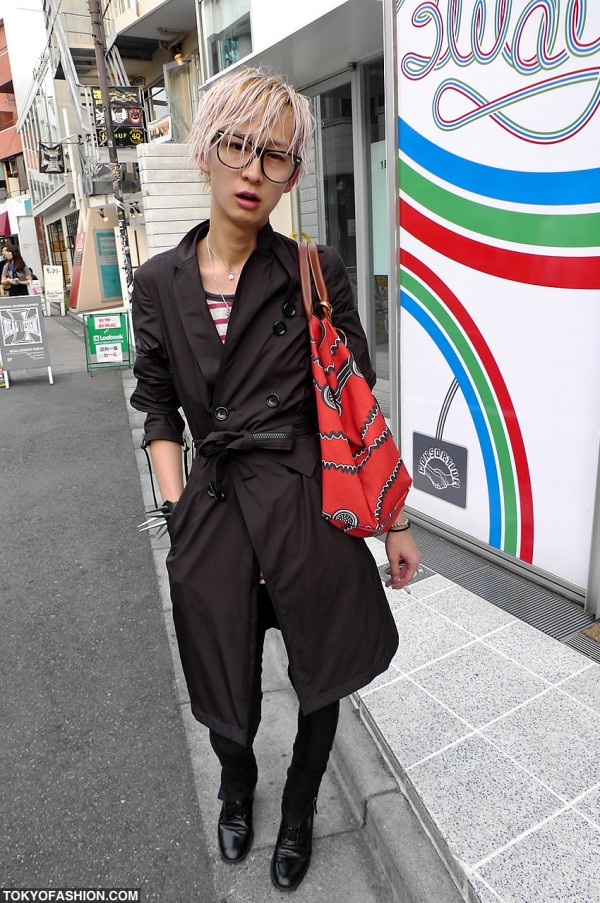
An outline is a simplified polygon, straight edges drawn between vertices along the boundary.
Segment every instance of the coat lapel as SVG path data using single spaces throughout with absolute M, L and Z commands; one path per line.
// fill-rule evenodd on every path
M 228 359 L 235 353 L 243 342 L 251 322 L 260 315 L 263 307 L 274 297 L 281 298 L 281 307 L 273 313 L 273 323 L 265 322 L 265 330 L 270 330 L 276 321 L 283 319 L 282 307 L 293 291 L 297 279 L 293 279 L 289 261 L 286 261 L 285 248 L 282 256 L 279 252 L 277 237 L 271 226 L 268 224 L 259 231 L 257 247 L 246 264 L 242 272 L 227 332 L 221 369 L 226 369 Z
M 174 252 L 173 290 L 176 308 L 182 322 L 188 342 L 206 381 L 213 392 L 227 366 L 227 362 L 243 342 L 249 324 L 259 313 L 264 304 L 274 296 L 279 296 L 284 304 L 298 289 L 297 265 L 285 244 L 280 241 L 269 223 L 259 231 L 257 247 L 246 264 L 241 276 L 228 328 L 226 342 L 222 343 L 210 314 L 200 276 L 196 253 L 197 242 L 208 232 L 209 222 L 205 221 L 186 235 Z M 277 310 L 272 324 L 264 323 L 267 331 L 281 316 Z
M 175 268 L 173 280 L 173 289 L 176 307 L 183 324 L 186 336 L 205 379 L 210 386 L 215 386 L 223 354 L 223 344 L 216 329 L 206 302 L 206 298 L 200 276 L 196 253 L 196 243 L 208 229 L 208 223 L 204 223 L 187 234 L 175 251 Z

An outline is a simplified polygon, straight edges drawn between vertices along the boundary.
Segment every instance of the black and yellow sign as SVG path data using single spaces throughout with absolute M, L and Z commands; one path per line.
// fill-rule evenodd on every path
M 146 141 L 143 107 L 140 88 L 129 87 L 109 87 L 110 108 L 116 147 L 134 147 Z M 105 113 L 102 103 L 100 87 L 92 87 L 93 112 L 97 143 L 98 147 L 106 147 L 108 143 L 106 128 Z

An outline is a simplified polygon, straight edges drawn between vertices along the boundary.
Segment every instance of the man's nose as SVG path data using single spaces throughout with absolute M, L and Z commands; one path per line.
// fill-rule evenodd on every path
M 254 155 L 242 170 L 242 175 L 252 181 L 261 181 L 263 176 L 262 169 L 262 163 L 260 158 L 258 155 Z

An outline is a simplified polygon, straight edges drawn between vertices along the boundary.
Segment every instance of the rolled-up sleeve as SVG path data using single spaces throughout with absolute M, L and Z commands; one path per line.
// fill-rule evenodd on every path
M 130 399 L 131 406 L 138 410 L 147 413 L 144 429 L 148 443 L 158 438 L 181 443 L 185 424 L 183 418 L 179 412 L 180 404 L 171 374 L 159 316 L 144 278 L 138 270 L 135 277 L 132 298 L 132 312 L 136 349 L 136 358 L 133 371 L 137 381 L 137 385 Z
M 332 317 L 334 326 L 343 331 L 347 338 L 349 347 L 359 368 L 371 389 L 376 384 L 376 374 L 372 366 L 369 352 L 367 339 L 360 321 L 353 294 L 351 285 L 342 259 L 336 250 L 327 246 L 319 246 L 319 251 L 323 272 L 329 295 L 329 299 L 333 309 Z

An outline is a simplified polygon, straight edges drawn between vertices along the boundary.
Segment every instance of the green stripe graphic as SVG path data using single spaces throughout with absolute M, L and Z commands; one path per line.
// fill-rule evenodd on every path
M 400 189 L 431 212 L 460 227 L 489 237 L 522 244 L 552 248 L 591 248 L 600 246 L 600 214 L 538 214 L 509 211 L 481 204 L 464 198 L 436 185 L 418 173 L 402 160 L 400 166 Z
M 504 510 L 504 541 L 503 550 L 511 555 L 517 555 L 517 513 L 518 509 L 513 468 L 503 420 L 497 403 L 488 383 L 484 370 L 468 342 L 446 309 L 431 292 L 403 268 L 401 274 L 401 285 L 428 310 L 453 343 L 458 354 L 469 373 L 483 406 L 490 426 L 499 466 Z

